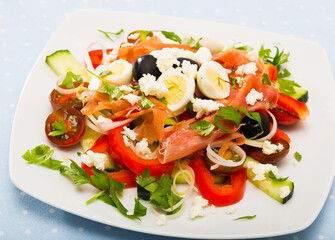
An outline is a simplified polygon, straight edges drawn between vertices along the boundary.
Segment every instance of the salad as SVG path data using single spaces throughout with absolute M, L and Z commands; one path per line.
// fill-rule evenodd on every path
M 182 37 L 173 32 L 162 31 L 138 30 L 129 33 L 126 40 L 120 44 L 113 39 L 122 37 L 124 30 L 114 33 L 97 30 L 111 40 L 111 46 L 107 48 L 99 42 L 91 43 L 84 52 L 85 65 L 80 64 L 68 50 L 59 50 L 46 57 L 46 62 L 57 76 L 55 89 L 51 89 L 50 102 L 54 111 L 46 118 L 45 133 L 51 144 L 61 148 L 81 144 L 83 151 L 78 153 L 78 161 L 62 161 L 51 158 L 55 150 L 46 145 L 40 145 L 28 151 L 22 156 L 28 163 L 45 166 L 73 179 L 76 185 L 89 184 L 99 190 L 87 203 L 99 200 L 118 209 L 121 214 L 132 219 L 140 219 L 147 214 L 147 207 L 141 203 L 147 200 L 157 217 L 157 225 L 164 225 L 167 218 L 175 218 L 184 213 L 186 200 L 194 190 L 199 195 L 194 198 L 189 216 L 193 219 L 204 215 L 204 208 L 208 206 L 215 207 L 232 206 L 243 198 L 247 180 L 278 202 L 285 204 L 293 195 L 295 183 L 280 175 L 276 162 L 283 160 L 290 150 L 290 137 L 279 129 L 280 125 L 292 125 L 307 118 L 310 113 L 306 104 L 309 92 L 289 78 L 291 74 L 285 66 L 290 54 L 276 46 L 267 49 L 263 44 L 258 52 L 244 43 L 236 43 L 226 48 L 217 40 L 202 34 L 187 34 Z M 138 188 L 133 210 L 128 210 L 120 201 L 124 188 Z M 293 155 L 299 162 L 302 156 L 297 152 Z M 253 219 L 256 215 L 236 219 Z

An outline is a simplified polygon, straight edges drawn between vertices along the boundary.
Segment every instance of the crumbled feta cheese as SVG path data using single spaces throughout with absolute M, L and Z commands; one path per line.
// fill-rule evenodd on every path
M 135 151 L 138 155 L 142 155 L 144 156 L 148 155 L 152 153 L 150 149 L 148 147 L 148 143 L 147 138 L 143 138 L 140 142 L 137 142 L 135 147 Z
M 91 90 L 98 90 L 100 88 L 101 80 L 98 78 L 94 76 L 94 78 L 93 76 L 88 86 L 88 89 Z
M 166 215 L 162 214 L 158 215 L 160 216 L 157 216 L 156 220 L 156 224 L 157 226 L 161 226 L 166 225 L 167 219 Z
M 249 161 L 247 164 L 247 168 L 251 168 L 253 173 L 255 174 L 254 181 L 259 180 L 259 181 L 262 180 L 266 179 L 265 174 L 271 171 L 273 172 L 276 177 L 280 177 L 278 167 L 271 164 L 263 164 L 252 161 Z
M 194 79 L 196 77 L 197 73 L 197 65 L 195 64 L 191 64 L 191 62 L 186 60 L 184 60 L 181 65 L 182 66 L 181 69 L 184 75 L 185 75 L 190 78 Z
M 133 40 L 135 40 L 139 38 L 140 34 L 141 33 L 134 33 L 130 35 L 129 34 L 128 39 Z
M 200 196 L 198 196 L 194 198 L 192 202 L 192 205 L 189 217 L 191 218 L 189 219 L 193 219 L 197 217 L 201 217 L 204 216 L 204 207 L 208 206 L 208 200 L 205 199 Z
M 209 49 L 205 47 L 200 47 L 196 53 L 195 54 L 196 61 L 201 64 L 205 63 L 206 62 L 211 60 L 212 59 L 212 55 Z
M 162 43 L 171 44 L 176 44 L 178 43 L 174 41 L 165 37 L 163 33 L 160 31 L 156 32 L 153 32 L 153 36 L 155 36 L 159 38 L 162 42 Z
M 124 95 L 122 99 L 123 99 L 127 100 L 131 105 L 137 104 L 136 103 L 142 98 L 134 94 L 126 94 L 128 95 Z
M 262 151 L 263 153 L 269 155 L 277 152 L 281 152 L 284 148 L 284 146 L 283 145 L 279 143 L 278 145 L 272 144 L 271 141 L 266 140 L 265 142 L 264 140 Z
M 233 214 L 237 211 L 236 210 L 235 206 L 229 206 L 225 208 L 225 213 L 229 215 L 232 214 Z
M 121 85 L 119 88 L 120 91 L 123 91 L 129 93 L 134 91 L 135 90 L 130 87 L 126 85 Z
M 122 47 L 130 46 L 134 46 L 134 44 L 132 43 L 124 42 L 126 43 L 122 43 L 121 46 Z
M 259 57 L 258 52 L 256 51 L 251 51 L 245 56 L 247 57 L 252 61 L 253 61 L 257 62 Z
M 107 158 L 106 154 L 100 153 L 94 153 L 94 152 L 90 150 L 83 154 L 82 157 L 82 161 L 89 167 L 95 166 L 98 170 L 103 170 L 105 169 L 105 165 Z
M 287 186 L 282 186 L 284 187 L 280 187 L 279 191 L 279 195 L 282 199 L 283 198 L 287 197 L 290 193 L 290 188 Z
M 244 83 L 245 82 L 243 77 L 235 77 L 236 81 L 236 83 L 240 86 L 238 87 L 242 87 Z
M 97 123 L 100 124 L 108 124 L 113 122 L 111 119 L 103 117 L 101 114 L 99 117 L 98 115 Z
M 135 141 L 137 137 L 137 133 L 133 130 L 131 130 L 131 129 L 127 127 L 123 127 L 123 131 L 121 133 L 128 138 L 133 141 Z
M 103 62 L 102 63 L 103 65 L 107 65 L 111 63 L 111 61 L 115 60 L 118 56 L 119 51 L 120 47 L 115 46 L 112 51 L 103 58 Z
M 213 215 L 214 214 L 216 213 L 216 209 L 215 205 L 211 205 L 210 211 Z
M 133 147 L 133 143 L 131 142 L 127 136 L 123 135 L 123 140 L 126 146 L 129 147 Z
M 218 109 L 222 106 L 224 105 L 222 103 L 218 103 L 212 100 L 208 99 L 202 99 L 198 98 L 193 100 L 192 99 L 193 107 L 193 111 L 196 112 L 197 112 L 196 118 L 201 118 L 204 114 L 207 115 L 214 111 L 220 110 Z
M 259 92 L 258 92 L 253 88 L 248 94 L 245 99 L 247 104 L 252 105 L 254 105 L 255 104 L 257 100 L 262 100 L 263 98 L 263 93 Z
M 237 69 L 235 73 L 238 74 L 242 75 L 243 76 L 245 74 L 255 74 L 258 69 L 255 62 L 250 62 L 244 65 L 239 66 Z
M 156 80 L 155 76 L 149 74 L 145 74 L 139 79 L 139 83 L 141 91 L 147 96 L 150 95 L 155 96 L 160 99 L 161 98 L 166 94 L 169 92 L 165 84 L 163 83 L 158 83 Z

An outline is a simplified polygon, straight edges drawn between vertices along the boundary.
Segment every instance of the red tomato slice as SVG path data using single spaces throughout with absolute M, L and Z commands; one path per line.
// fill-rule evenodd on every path
M 101 65 L 103 55 L 102 57 L 102 50 L 100 49 L 96 49 L 98 50 L 93 50 L 89 52 L 89 55 L 92 62 L 92 64 L 94 68 L 94 70 L 97 66 Z M 107 54 L 111 52 L 114 49 L 106 49 Z
M 270 64 L 268 65 L 267 66 L 267 71 L 270 81 L 273 83 L 277 82 L 277 67 L 273 66 L 275 65 Z
M 241 169 L 231 175 L 230 174 L 231 181 L 231 185 L 224 185 L 220 187 L 214 184 L 213 177 L 208 169 L 207 169 L 203 159 L 195 159 L 190 163 L 190 167 L 194 170 L 195 176 L 195 181 L 200 192 L 203 197 L 208 200 L 209 203 L 218 206 L 226 206 L 234 204 L 241 200 L 243 196 L 245 191 L 246 181 L 246 169 L 244 168 Z
M 158 159 L 144 159 L 140 157 L 131 149 L 126 146 L 124 142 L 122 133 L 123 129 L 123 126 L 117 128 L 110 130 L 108 133 L 109 140 L 113 151 L 118 155 L 119 155 L 125 165 L 132 171 L 138 175 L 141 175 L 145 168 L 148 167 L 150 171 L 151 176 L 157 177 L 161 177 L 162 174 L 167 174 L 171 175 L 172 171 L 174 167 L 174 161 L 166 164 L 161 164 Z

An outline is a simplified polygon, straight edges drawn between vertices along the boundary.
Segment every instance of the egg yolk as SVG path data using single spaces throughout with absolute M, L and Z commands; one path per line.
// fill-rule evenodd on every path
M 112 72 L 111 74 L 106 76 L 105 79 L 108 80 L 112 80 L 122 75 L 124 72 L 126 68 L 126 65 L 121 62 L 119 63 L 117 63 L 112 65 L 107 69 L 105 70 L 108 70 Z
M 163 82 L 169 90 L 169 93 L 168 93 L 164 96 L 168 105 L 173 105 L 179 103 L 181 100 L 185 95 L 187 88 L 187 83 L 185 77 L 176 75 L 169 75 L 171 76 L 167 76 L 163 81 Z
M 210 82 L 218 91 L 222 92 L 226 92 L 227 90 L 227 84 L 220 74 L 214 70 L 212 69 L 207 69 L 206 73 L 206 77 Z

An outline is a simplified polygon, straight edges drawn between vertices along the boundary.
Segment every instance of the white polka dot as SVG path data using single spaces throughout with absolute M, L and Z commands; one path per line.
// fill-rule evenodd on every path
M 4 29 L 0 29 L 0 32 L 6 32 L 6 30 Z
M 325 10 L 326 9 L 325 6 L 320 6 L 321 11 L 322 10 Z
M 14 90 L 12 88 L 8 88 L 8 92 L 12 92 Z M 22 196 L 26 195 L 25 194 L 25 192 L 21 191 L 20 194 Z
M 242 20 L 241 25 L 246 25 L 246 23 L 247 22 L 243 21 Z
M 20 5 L 24 5 L 24 2 L 23 1 L 19 1 L 18 4 Z
M 282 7 L 278 7 L 279 12 L 280 11 L 283 11 L 285 9 Z
M 258 13 L 259 12 L 262 12 L 264 10 L 261 8 L 257 8 Z
M 13 92 L 13 89 L 12 88 L 8 88 L 8 92 Z M 21 192 L 20 195 L 23 196 L 26 194 L 23 192 Z
M 12 73 L 8 72 L 4 74 L 7 76 L 8 78 L 11 74 Z
M 45 1 L 44 0 L 40 0 L 41 5 L 42 4 L 45 4 Z
M 236 8 L 235 11 L 237 12 L 241 12 L 241 9 L 240 8 Z
M 63 4 L 67 3 L 67 0 L 62 0 L 62 3 L 65 3 Z
M 49 27 L 45 27 L 45 31 L 50 31 L 50 28 Z
M 2 214 L 1 210 L 0 212 L 0 216 Z
M 305 19 L 305 23 L 310 23 L 312 21 L 309 19 Z
M 329 198 L 331 199 L 335 199 L 335 195 L 330 195 Z
M 9 46 L 5 43 L 2 43 L 1 45 L 2 47 L 6 47 Z
M 157 13 L 155 11 L 151 11 L 150 14 L 155 15 Z
M 50 231 L 53 233 L 57 233 L 58 231 L 58 229 L 56 228 L 54 228 Z
M 25 42 L 24 44 L 27 48 L 28 46 L 29 48 L 30 44 L 29 42 Z
M 323 240 L 324 238 L 324 236 L 323 235 L 319 235 L 318 238 L 318 239 Z
M 21 14 L 20 17 L 21 19 L 25 19 L 23 18 L 27 17 L 23 14 Z
M 109 3 L 111 1 L 109 0 L 105 0 L 106 3 Z
M 199 12 L 199 10 L 198 9 L 194 9 L 193 12 L 193 13 L 198 14 Z
M 152 2 L 152 0 L 147 0 L 147 2 Z
M 177 14 L 178 13 L 177 10 L 173 10 L 172 13 L 173 14 Z
M 267 25 L 267 21 L 263 21 L 262 23 L 263 25 Z
M 27 234 L 27 235 L 31 234 L 31 230 L 27 229 L 26 231 L 25 229 L 25 234 Z
M 42 16 L 43 18 L 47 18 L 47 14 L 45 13 L 43 13 Z
M 0 236 L 3 236 L 4 234 L 4 232 L 2 231 L 0 231 Z
M 220 13 L 222 11 L 219 9 L 215 9 L 215 13 Z
M 333 31 L 332 34 L 335 35 L 335 31 Z
M 129 3 L 131 0 L 125 0 L 125 2 Z M 83 1 L 84 1 L 85 0 L 83 0 Z
M 32 57 L 26 57 L 27 62 L 28 61 L 31 61 L 32 59 Z
M 27 216 L 28 212 L 27 210 L 23 210 L 22 212 L 25 216 L 26 214 Z M 13 105 L 14 105 L 14 104 L 13 103 Z
M 84 229 L 83 227 L 79 227 L 78 229 L 81 233 L 82 231 L 83 233 Z
M 306 7 L 304 5 L 300 5 L 299 7 L 300 9 L 304 9 Z
M 312 38 L 315 38 L 317 36 L 314 34 L 310 34 L 311 39 Z
M 51 208 L 50 210 L 49 208 L 49 213 L 51 213 L 51 214 L 55 212 L 55 210 Z
M 332 21 L 332 17 L 327 17 L 326 20 L 328 21 Z
M 296 235 L 295 237 L 294 235 L 293 240 L 299 240 L 299 239 Z
M 283 22 L 285 25 L 288 25 L 289 23 L 287 20 Z
M 10 109 L 11 108 L 14 108 L 15 106 L 15 104 L 9 104 Z M 26 214 L 29 212 L 24 211 L 23 210 L 23 214 L 27 215 Z
M 24 28 L 23 27 L 22 32 L 27 32 L 29 30 L 26 28 Z
M 105 228 L 107 231 L 112 229 L 111 228 L 110 226 L 106 226 Z
M 3 19 L 5 17 L 2 15 L 0 15 L 0 19 Z
M 7 57 L 3 58 L 3 60 L 4 62 L 8 62 L 10 60 L 8 59 L 10 58 Z

